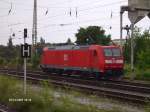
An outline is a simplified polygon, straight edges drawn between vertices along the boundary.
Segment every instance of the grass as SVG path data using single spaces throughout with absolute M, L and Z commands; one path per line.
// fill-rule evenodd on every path
M 73 99 L 72 96 L 65 94 L 60 95 L 59 97 L 55 97 L 54 87 L 53 89 L 53 87 L 48 85 L 47 82 L 42 82 L 43 89 L 42 87 L 41 91 L 40 89 L 33 90 L 35 89 L 28 87 L 27 94 L 28 95 L 24 95 L 22 91 L 22 87 L 19 85 L 23 83 L 22 82 L 17 80 L 14 78 L 12 78 L 4 76 L 0 76 L 0 103 L 3 104 L 4 104 L 11 108 L 16 110 L 18 112 L 121 112 L 120 109 L 116 108 L 115 108 L 111 110 L 98 109 L 95 105 L 91 104 L 82 104 Z M 14 101 L 9 99 L 23 99 L 24 101 Z M 26 98 L 29 101 L 25 101 Z M 30 98 L 31 100 L 30 102 L 29 100 Z
M 146 69 L 148 70 L 138 70 L 137 73 L 136 79 L 139 80 L 143 80 L 150 81 L 150 69 Z
M 134 79 L 139 80 L 141 80 L 150 82 L 150 68 L 148 69 L 141 69 L 137 67 L 135 67 L 135 70 L 133 75 L 130 67 L 128 64 L 125 64 L 125 77 L 131 79 L 134 77 Z

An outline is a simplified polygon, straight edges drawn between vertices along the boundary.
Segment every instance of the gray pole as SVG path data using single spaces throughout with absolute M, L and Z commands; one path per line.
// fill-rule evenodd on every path
M 123 13 L 121 9 L 120 16 L 120 44 L 122 47 L 122 32 L 123 20 Z
M 35 46 L 37 43 L 37 0 L 35 0 L 35 7 L 34 5 L 35 9 Z
M 37 0 L 34 0 L 34 4 L 33 17 L 33 22 L 32 35 L 32 46 L 36 45 L 37 43 Z
M 34 8 L 33 10 L 33 20 L 32 33 L 32 46 L 34 46 L 34 40 L 35 36 L 34 25 L 35 27 L 34 20 L 34 15 L 35 17 L 34 12 Z M 34 0 L 34 4 L 35 4 L 35 0 Z
M 134 71 L 134 23 L 131 23 L 131 69 L 133 73 Z
M 24 93 L 26 96 L 26 58 L 24 58 Z M 24 46 L 26 42 L 26 37 L 24 37 Z

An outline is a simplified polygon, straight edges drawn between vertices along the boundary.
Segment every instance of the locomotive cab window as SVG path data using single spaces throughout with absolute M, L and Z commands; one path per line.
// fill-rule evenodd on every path
M 104 51 L 104 55 L 108 57 L 112 56 L 116 57 L 121 56 L 121 52 L 119 48 L 111 48 L 113 49 L 109 48 L 105 48 Z
M 107 56 L 112 56 L 113 55 L 111 49 L 109 48 L 105 48 L 104 51 L 104 55 Z
M 121 56 L 121 54 L 120 49 L 116 48 L 113 48 L 112 50 L 113 56 L 117 56 L 115 57 Z

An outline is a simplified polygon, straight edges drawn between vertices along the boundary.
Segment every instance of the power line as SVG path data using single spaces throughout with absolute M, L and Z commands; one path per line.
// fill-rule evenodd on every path
M 120 0 L 122 1 L 113 2 L 105 4 L 101 4 L 96 6 L 90 7 L 83 9 L 79 10 L 79 11 L 92 10 L 90 9 L 101 8 L 102 7 L 114 5 L 127 2 L 126 0 Z
M 67 26 L 81 23 L 83 24 L 84 23 L 96 21 L 99 21 L 103 19 L 104 20 L 109 19 L 107 18 L 99 18 L 97 19 L 87 20 L 75 22 L 66 23 L 62 24 L 51 24 L 41 27 L 40 27 L 37 29 L 45 28 L 53 26 Z M 120 15 L 116 16 L 114 17 L 120 17 L 118 16 Z
M 110 12 L 113 11 L 114 13 L 112 14 L 116 13 L 117 14 L 121 13 L 119 11 L 109 10 L 108 11 L 104 12 L 106 11 L 93 11 L 92 10 L 92 14 L 95 13 L 93 14 L 97 13 L 106 14 L 106 12 Z M 78 13 L 78 17 L 82 16 L 89 15 L 91 14 L 91 12 L 84 13 L 80 12 L 82 13 Z
M 79 11 L 83 12 L 81 11 L 87 11 L 92 9 L 104 7 L 112 5 L 115 5 L 126 1 L 120 1 L 118 2 L 113 2 L 108 4 L 104 4 L 98 5 L 95 7 L 95 6 L 88 9 L 87 8 L 85 9 L 77 10 Z M 64 24 L 58 24 L 61 26 L 68 26 L 69 24 L 73 24 L 82 23 L 80 22 L 75 22 L 77 23 L 73 22 L 69 22 L 71 23 L 67 23 L 63 25 Z M 54 15 L 56 16 L 50 16 L 49 18 L 59 17 L 59 15 Z M 10 4 L 12 3 L 10 2 L 6 2 Z M 66 14 L 61 14 L 61 16 L 64 15 Z M 2 0 L 4 1 L 6 0 Z M 22 3 L 22 5 L 23 5 L 23 4 Z M 78 13 L 79 13 L 79 12 L 78 11 Z M 83 13 L 83 15 L 84 15 L 84 14 Z M 47 19 L 47 18 L 46 17 L 46 19 Z M 93 21 L 94 21 L 94 20 L 93 19 Z M 86 21 L 85 20 L 85 22 L 86 22 Z M 55 26 L 55 25 L 54 24 L 54 26 Z
M 38 5 L 38 7 L 45 8 L 69 8 L 67 7 L 58 6 L 54 7 L 49 7 L 50 5 L 54 6 L 55 4 L 59 4 L 64 5 L 62 4 L 71 3 L 67 0 L 66 0 L 62 2 L 57 2 L 50 4 L 47 5 L 49 6 L 42 6 Z
M 107 4 L 100 5 L 96 7 L 95 6 L 86 8 L 87 9 L 82 9 L 78 11 L 86 10 L 94 8 L 99 8 L 100 6 L 103 7 L 107 5 L 111 5 L 116 4 L 123 2 L 125 2 L 125 0 L 121 0 L 121 1 L 114 2 Z M 58 6 L 53 7 L 55 6 L 51 7 L 47 6 L 37 5 L 38 8 L 47 8 L 45 9 L 50 8 L 69 8 L 69 6 L 67 7 L 56 7 Z M 19 4 L 20 5 L 18 6 L 23 5 L 23 6 L 27 4 L 21 3 L 12 2 L 15 4 Z M 6 3 L 10 4 L 12 3 L 4 0 L 0 0 Z M 73 8 L 79 7 L 78 8 L 81 6 L 83 7 L 83 5 L 80 5 Z M 63 2 L 61 3 L 60 1 L 61 6 L 62 4 L 63 3 L 64 5 L 64 2 Z M 33 5 L 29 5 L 27 6 L 31 6 Z M 30 10 L 32 10 L 31 8 Z M 68 1 L 69 0 L 67 0 L 67 1 Z M 87 5 L 86 4 L 86 6 L 87 6 Z
M 111 3 L 98 5 L 97 7 L 93 7 L 80 10 L 78 10 L 78 14 L 80 14 L 80 12 L 86 11 L 97 8 L 106 7 L 112 5 L 114 5 L 126 2 L 127 1 L 122 0 L 121 1 L 113 2 Z M 62 16 L 65 14 L 59 14 L 61 15 L 58 15 L 47 17 L 50 18 Z M 48 18 L 43 18 L 46 19 Z M 39 19 L 42 20 L 44 19 Z
M 82 11 L 87 11 L 92 9 L 99 8 L 112 5 L 118 4 L 122 2 L 126 2 L 124 1 L 118 1 L 120 2 L 116 1 L 118 2 L 114 2 L 107 4 L 102 4 L 95 7 L 96 6 L 92 7 L 94 6 L 83 9 L 78 10 L 78 13 Z M 59 14 L 61 15 L 57 15 L 49 17 L 47 18 L 52 18 L 62 16 L 65 14 Z M 37 7 L 44 8 L 42 7 L 46 8 L 48 8 L 43 6 L 39 6 Z M 11 4 L 11 2 L 7 2 L 5 0 L 2 1 L 5 1 L 7 3 Z M 29 9 L 27 10 L 31 10 L 33 9 Z M 67 8 L 69 7 L 64 7 Z M 20 2 L 19 4 L 21 4 Z M 22 5 L 24 5 L 23 3 Z M 41 18 L 40 20 L 42 20 Z M 79 6 L 78 5 L 78 7 L 79 7 Z M 49 6 L 49 8 L 50 8 L 50 7 Z M 53 6 L 53 8 L 54 8 L 54 7 Z M 55 8 L 56 8 L 56 7 L 55 6 Z M 57 8 L 58 8 L 58 7 L 57 6 Z
M 0 0 L 0 2 L 7 3 L 5 4 L 10 4 L 12 3 L 5 0 Z
M 15 23 L 13 24 L 9 24 L 8 27 L 21 25 L 26 23 Z
M 1 10 L 5 9 L 3 10 L 10 9 L 8 8 L 4 8 L 0 7 Z
M 7 17 L 9 16 L 7 15 L 1 15 L 0 18 Z
M 68 28 L 64 30 L 50 30 L 47 32 L 59 32 L 57 33 L 66 31 L 73 32 L 75 32 L 79 29 L 74 28 L 70 28 L 72 29 Z M 109 25 L 97 25 L 100 26 L 105 29 L 109 29 Z M 116 28 L 117 28 L 117 27 L 116 26 Z M 119 27 L 118 26 L 118 28 L 119 28 Z M 75 31 L 73 31 L 73 30 L 74 30 Z
M 47 6 L 37 5 L 38 8 L 68 8 L 69 7 L 58 6 L 54 7 L 54 4 L 49 4 L 53 6 L 51 7 L 49 5 Z M 34 6 L 32 5 L 22 3 L 12 2 L 15 4 L 19 4 L 19 6 L 21 5 L 25 6 L 23 5 Z M 5 0 L 0 0 L 1 1 L 7 4 L 11 4 L 12 3 Z M 54 3 L 57 4 L 61 4 L 61 5 L 67 2 L 60 2 L 58 3 Z M 67 1 L 69 0 L 65 0 Z M 30 10 L 32 10 L 31 8 Z
M 60 15 L 59 15 L 55 16 L 48 17 L 52 20 L 54 20 L 51 18 L 60 17 Z M 81 16 L 85 15 L 84 16 L 89 14 L 90 13 L 86 14 L 82 14 L 81 13 L 77 14 L 80 16 L 83 15 Z M 114 14 L 117 13 L 115 14 L 119 14 L 119 10 L 118 12 L 116 12 L 113 10 L 114 13 L 112 13 Z M 56 25 L 51 25 L 54 26 L 58 26 L 58 24 Z M 98 13 L 102 12 L 101 13 L 104 11 L 101 11 L 99 12 Z M 42 21 L 42 20 L 43 19 L 39 20 Z M 63 16 L 62 14 L 61 16 Z M 45 17 L 44 19 L 46 19 Z M 111 11 L 112 11 L 112 10 L 111 9 Z
M 51 26 L 66 26 L 74 23 L 68 23 L 66 24 L 61 24 L 57 25 L 59 24 L 54 24 L 46 25 L 46 27 Z M 81 22 L 76 22 L 79 23 Z M 21 23 L 24 24 L 26 23 Z M 53 17 L 54 17 L 54 16 L 53 15 Z M 56 17 L 56 16 L 55 15 L 55 17 Z M 51 18 L 52 18 L 52 17 L 51 16 Z M 102 17 L 102 19 L 103 19 L 103 18 Z M 98 20 L 99 20 L 99 19 L 98 18 Z M 93 21 L 93 20 L 92 19 L 92 21 Z

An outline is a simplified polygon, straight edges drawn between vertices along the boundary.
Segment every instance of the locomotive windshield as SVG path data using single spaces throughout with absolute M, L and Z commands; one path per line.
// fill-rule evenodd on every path
M 105 51 L 104 52 L 105 56 L 112 56 L 113 54 L 112 55 L 112 50 L 108 48 L 107 48 L 103 50 Z
M 120 49 L 116 48 L 111 48 L 113 49 L 109 48 L 105 48 L 104 51 L 105 56 L 109 56 L 107 57 L 111 56 L 115 56 L 116 57 L 121 56 L 121 54 Z
M 113 56 L 121 56 L 121 54 L 120 49 L 116 48 L 113 48 L 112 50 Z

